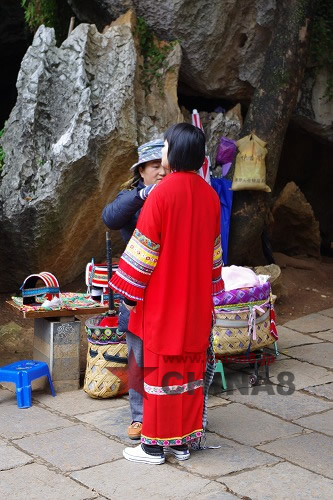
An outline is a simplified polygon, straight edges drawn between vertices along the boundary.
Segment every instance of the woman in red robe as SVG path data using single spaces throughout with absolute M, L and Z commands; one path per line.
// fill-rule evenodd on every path
M 189 458 L 188 443 L 202 435 L 203 384 L 212 318 L 213 306 L 212 296 L 224 290 L 221 276 L 222 254 L 220 240 L 220 204 L 217 194 L 197 173 L 204 160 L 205 152 L 205 137 L 200 129 L 189 124 L 181 123 L 171 127 L 165 134 L 165 143 L 162 153 L 162 165 L 171 167 L 172 174 L 163 179 L 150 195 L 142 210 L 135 230 L 120 261 L 118 270 L 110 282 L 110 286 L 125 297 L 124 302 L 132 309 L 129 326 L 131 331 L 143 339 L 144 351 L 144 413 L 141 444 L 135 448 L 125 448 L 123 455 L 131 461 L 159 464 L 165 462 L 165 452 L 171 453 L 181 461 Z

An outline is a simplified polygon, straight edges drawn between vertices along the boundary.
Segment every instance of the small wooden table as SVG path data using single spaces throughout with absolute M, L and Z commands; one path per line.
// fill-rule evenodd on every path
M 65 309 L 57 310 L 33 311 L 22 311 L 19 306 L 12 300 L 5 301 L 11 309 L 15 309 L 18 313 L 22 314 L 24 318 L 34 319 L 43 318 L 51 318 L 73 317 L 76 315 L 88 315 L 92 316 L 96 314 L 105 312 L 108 310 L 108 306 L 100 306 L 93 308 L 90 307 L 86 308 L 78 308 L 74 310 L 69 310 Z
M 80 365 L 79 361 L 80 345 L 81 321 L 75 317 L 83 315 L 90 316 L 98 315 L 108 310 L 107 306 L 80 308 L 74 310 L 60 309 L 62 310 L 23 311 L 12 299 L 5 302 L 9 307 L 25 318 L 34 319 L 34 336 L 33 359 L 48 363 L 53 382 L 54 387 L 56 391 L 66 391 L 78 389 L 80 382 Z

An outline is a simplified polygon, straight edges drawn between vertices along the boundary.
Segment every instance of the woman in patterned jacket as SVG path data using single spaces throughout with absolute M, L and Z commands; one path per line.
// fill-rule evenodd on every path
M 163 140 L 157 139 L 141 145 L 138 149 L 138 162 L 131 166 L 132 178 L 123 185 L 124 189 L 120 192 L 113 202 L 107 205 L 102 212 L 102 220 L 108 228 L 114 230 L 120 230 L 123 241 L 127 244 L 131 237 L 136 226 L 140 212 L 149 194 L 155 186 L 167 173 L 161 164 Z M 126 333 L 126 340 L 128 345 L 129 357 L 129 393 L 132 421 L 128 428 L 128 435 L 130 439 L 140 439 L 142 426 L 143 412 L 143 381 L 141 368 L 143 364 L 143 349 L 141 339 L 128 330 L 129 311 L 122 301 L 119 311 L 119 330 Z

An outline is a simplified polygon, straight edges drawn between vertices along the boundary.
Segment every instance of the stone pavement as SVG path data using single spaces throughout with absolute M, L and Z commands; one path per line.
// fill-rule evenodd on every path
M 279 349 L 281 354 L 270 368 L 270 381 L 255 387 L 249 387 L 249 369 L 226 369 L 228 392 L 222 392 L 220 376 L 216 374 L 209 401 L 208 444 L 221 447 L 192 453 L 190 460 L 179 463 L 171 456 L 163 466 L 137 465 L 122 459 L 123 445 L 134 444 L 127 439 L 126 428 L 130 419 L 128 397 L 105 400 L 92 400 L 82 390 L 58 394 L 54 399 L 48 394 L 34 392 L 33 407 L 23 410 L 17 409 L 15 395 L 6 383 L 0 390 L 0 498 L 5 500 L 36 499 L 155 499 L 188 499 L 194 497 L 205 499 L 333 499 L 333 308 L 288 322 L 279 328 Z

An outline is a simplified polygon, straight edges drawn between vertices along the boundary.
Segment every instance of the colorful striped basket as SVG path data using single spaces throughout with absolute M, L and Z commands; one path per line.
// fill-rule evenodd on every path
M 118 316 L 114 316 L 114 326 L 102 327 L 99 326 L 102 319 L 107 315 L 102 314 L 88 319 L 85 323 L 85 329 L 87 334 L 88 340 L 91 344 L 104 345 L 114 343 L 126 342 L 126 336 L 125 332 L 119 332 L 118 327 Z
M 216 320 L 213 330 L 213 339 L 214 350 L 217 355 L 236 354 L 257 350 L 274 343 L 278 339 L 275 323 L 274 302 L 275 298 L 272 296 L 269 282 L 263 285 L 251 288 L 246 288 L 224 292 L 214 299 Z
M 87 287 L 87 292 L 90 296 L 96 300 L 107 300 L 108 294 L 108 268 L 106 263 L 96 264 L 92 261 L 86 265 L 85 276 L 85 280 Z M 117 269 L 119 264 L 112 264 L 112 275 Z M 118 294 L 114 297 L 119 299 Z
M 47 300 L 51 300 L 54 296 L 59 298 L 60 291 L 58 279 L 52 274 L 44 271 L 37 274 L 32 274 L 27 277 L 20 288 L 22 293 L 23 301 L 23 305 L 27 305 L 36 303 L 36 297 L 45 295 Z M 37 283 L 41 283 L 38 287 Z
M 100 326 L 101 319 L 104 319 L 106 314 L 102 314 L 88 319 L 85 324 L 86 331 L 88 339 L 88 346 L 87 361 L 84 385 L 84 391 L 93 398 L 108 398 L 117 396 L 128 393 L 128 350 L 126 342 L 126 333 L 118 331 L 118 316 L 109 317 L 111 325 L 106 327 Z

